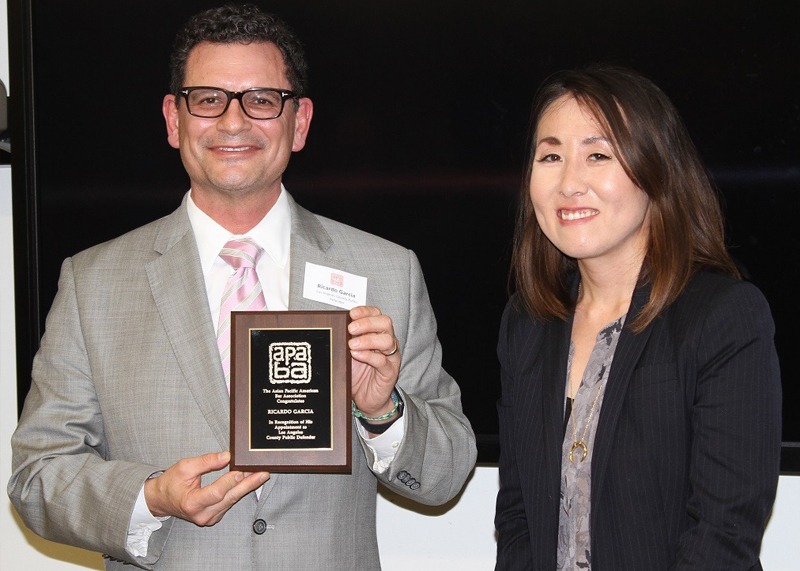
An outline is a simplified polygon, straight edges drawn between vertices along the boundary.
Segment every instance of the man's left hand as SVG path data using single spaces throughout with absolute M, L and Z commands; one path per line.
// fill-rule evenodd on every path
M 382 314 L 378 307 L 359 306 L 350 311 L 351 322 L 348 328 L 352 336 L 349 342 L 352 359 L 352 398 L 358 408 L 368 417 L 377 417 L 389 412 L 395 407 L 390 397 L 399 376 L 401 357 L 391 318 Z

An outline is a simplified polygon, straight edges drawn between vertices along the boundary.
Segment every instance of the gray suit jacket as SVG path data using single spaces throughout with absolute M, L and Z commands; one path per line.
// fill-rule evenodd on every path
M 229 449 L 229 406 L 196 244 L 184 204 L 172 214 L 118 238 L 85 251 L 64 262 L 57 295 L 47 319 L 46 332 L 34 362 L 32 386 L 13 440 L 13 474 L 7 491 L 27 526 L 43 537 L 107 554 L 107 569 L 125 568 L 127 528 L 134 503 L 145 478 L 182 458 Z M 376 481 L 423 504 L 442 504 L 457 495 L 476 459 L 474 434 L 461 409 L 459 387 L 441 367 L 441 348 L 436 336 L 436 325 L 418 262 L 412 252 L 374 236 L 315 215 L 298 206 L 290 197 L 292 215 L 290 309 L 332 309 L 301 297 L 306 261 L 368 277 L 367 301 L 392 317 L 403 355 L 398 388 L 405 402 L 405 435 L 388 472 L 373 475 L 371 452 L 354 433 L 352 475 L 271 475 L 258 501 L 254 493 L 242 499 L 214 527 L 200 527 L 172 517 L 151 537 L 147 556 L 134 562 L 144 568 L 194 571 L 225 569 L 379 569 L 375 524 Z

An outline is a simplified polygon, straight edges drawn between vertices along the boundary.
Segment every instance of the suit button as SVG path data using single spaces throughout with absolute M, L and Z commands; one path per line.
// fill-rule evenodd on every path
M 409 486 L 411 490 L 415 490 L 419 489 L 421 485 L 419 482 L 415 482 L 415 483 Z
M 407 486 L 412 487 L 417 481 L 414 477 L 410 478 L 406 481 L 404 482 Z
M 397 475 L 398 480 L 399 480 L 404 483 L 409 478 L 410 474 L 406 471 L 400 471 Z
M 265 533 L 267 526 L 265 521 L 261 519 L 257 519 L 253 524 L 253 530 L 257 535 L 261 535 Z

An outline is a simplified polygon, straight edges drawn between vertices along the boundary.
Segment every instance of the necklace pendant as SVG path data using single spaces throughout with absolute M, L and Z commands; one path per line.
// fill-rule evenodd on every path
M 586 458 L 588 454 L 588 448 L 582 440 L 576 440 L 573 444 L 569 453 L 568 457 L 571 463 L 575 463 L 573 454 L 578 448 L 582 448 L 582 455 L 580 458 L 580 462 L 583 462 Z

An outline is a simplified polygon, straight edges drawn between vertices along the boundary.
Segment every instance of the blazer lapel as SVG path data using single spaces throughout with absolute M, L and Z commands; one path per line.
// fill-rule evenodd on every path
M 641 333 L 636 334 L 631 331 L 630 325 L 640 313 L 649 298 L 650 286 L 644 286 L 635 290 L 623 329 L 621 333 L 610 370 L 600 415 L 592 459 L 592 504 L 596 503 L 602 494 L 604 478 L 608 463 L 619 416 L 623 406 L 633 370 L 638 362 L 652 330 L 652 324 Z
M 292 229 L 290 249 L 290 277 L 289 310 L 329 310 L 333 307 L 327 304 L 310 300 L 303 297 L 303 291 L 306 262 L 344 270 L 348 269 L 345 261 L 332 255 L 333 245 L 333 240 L 316 217 L 312 213 L 298 205 L 289 194 L 289 203 L 292 215 Z
M 567 363 L 573 318 L 571 314 L 567 321 L 558 319 L 547 324 L 542 345 L 541 356 L 543 360 L 542 373 L 543 392 L 542 405 L 542 416 L 544 423 L 544 454 L 548 473 L 553 479 L 549 483 L 557 499 L 560 488 L 560 483 L 562 448 L 564 439 L 563 425 L 566 385 Z
M 202 412 L 218 441 L 221 449 L 227 450 L 229 446 L 229 397 L 225 389 L 223 373 L 212 323 L 208 308 L 208 301 L 197 247 L 184 205 L 165 220 L 155 240 L 154 249 L 162 255 L 145 266 L 153 297 L 172 349 L 189 387 Z
M 289 310 L 329 310 L 333 308 L 329 305 L 303 298 L 303 290 L 306 262 L 337 268 L 345 269 L 342 260 L 331 256 L 328 252 L 332 249 L 333 241 L 319 221 L 312 213 L 298 205 L 287 191 L 287 195 L 292 217 L 292 226 L 290 244 L 290 269 Z M 278 481 L 283 477 L 279 474 L 271 474 L 270 479 L 262 486 L 258 503 L 257 514 L 263 510 L 272 491 Z

